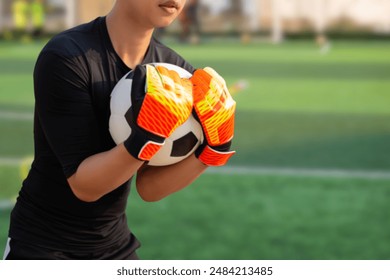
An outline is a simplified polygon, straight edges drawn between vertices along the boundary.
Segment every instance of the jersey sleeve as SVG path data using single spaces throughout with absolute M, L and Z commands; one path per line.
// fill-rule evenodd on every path
M 92 100 L 89 88 L 87 64 L 82 59 L 82 57 L 61 55 L 51 52 L 45 52 L 40 55 L 37 61 L 34 71 L 34 77 L 35 107 L 37 119 L 43 131 L 45 139 L 58 161 L 62 166 L 65 175 L 68 179 L 76 171 L 79 165 L 84 159 L 98 151 L 99 143 L 99 136 L 97 123 L 92 104 Z

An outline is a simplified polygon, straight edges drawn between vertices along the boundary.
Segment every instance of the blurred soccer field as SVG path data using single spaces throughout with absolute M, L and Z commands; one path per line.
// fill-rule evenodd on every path
M 212 66 L 225 77 L 230 86 L 241 79 L 247 81 L 250 87 L 234 95 L 237 102 L 236 133 L 234 144 L 237 153 L 226 168 L 213 169 L 188 188 L 157 203 L 146 203 L 141 201 L 134 190 L 130 196 L 128 210 L 130 226 L 143 244 L 139 254 L 143 259 L 390 259 L 390 225 L 387 215 L 390 198 L 390 78 L 390 42 L 334 42 L 328 54 L 321 53 L 313 42 L 288 42 L 277 46 L 265 43 L 240 44 L 236 42 L 219 42 L 209 42 L 196 46 L 169 44 L 196 67 Z M 19 161 L 32 153 L 32 116 L 33 108 L 32 73 L 34 62 L 42 44 L 19 45 L 1 42 L 0 47 L 0 197 L 3 205 L 16 195 L 20 186 Z M 10 209 L 0 209 L 0 253 L 6 240 Z

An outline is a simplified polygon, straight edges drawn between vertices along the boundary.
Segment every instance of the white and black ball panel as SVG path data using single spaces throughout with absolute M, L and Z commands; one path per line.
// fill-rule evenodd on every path
M 111 113 L 109 121 L 109 130 L 112 137 L 115 143 L 119 144 L 125 141 L 131 133 L 131 129 L 126 120 L 125 115 L 131 106 L 132 105 L 131 96 L 132 79 L 133 75 L 131 71 L 118 81 L 111 94 L 110 107 Z
M 169 160 L 170 164 L 176 163 L 186 158 L 193 153 L 196 149 L 203 141 L 203 132 L 201 126 L 197 120 L 191 115 L 187 121 L 180 126 L 173 132 L 171 136 L 166 139 L 164 145 L 153 157 L 149 162 L 148 165 L 158 166 L 169 165 L 165 163 Z
M 113 111 L 117 114 L 125 114 L 131 106 L 132 104 L 131 95 L 131 91 L 133 79 L 133 73 L 129 72 L 118 82 L 114 88 L 112 93 L 116 92 L 114 93 L 116 94 L 111 94 L 111 99 L 110 103 L 111 111 L 112 113 Z

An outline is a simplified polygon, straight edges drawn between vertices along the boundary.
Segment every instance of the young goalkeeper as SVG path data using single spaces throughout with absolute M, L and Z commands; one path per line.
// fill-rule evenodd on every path
M 24 182 L 12 213 L 5 259 L 138 259 L 136 251 L 141 244 L 128 228 L 125 210 L 132 177 L 137 173 L 136 186 L 139 195 L 146 201 L 157 201 L 189 185 L 209 166 L 223 166 L 234 152 L 230 151 L 230 144 L 233 134 L 235 102 L 231 98 L 221 77 L 211 69 L 196 70 L 181 57 L 152 37 L 154 28 L 168 26 L 182 10 L 185 0 L 117 0 L 109 14 L 61 33 L 51 39 L 40 53 L 34 71 L 35 110 L 34 127 L 35 154 L 31 169 Z M 145 164 L 158 150 L 175 127 L 183 123 L 191 113 L 196 114 L 203 128 L 206 139 L 193 155 L 173 166 L 153 167 Z M 132 133 L 124 143 L 115 145 L 108 130 L 110 94 L 118 80 L 131 69 L 135 70 L 132 92 L 137 96 L 133 112 Z M 177 74 L 162 67 L 141 66 L 153 62 L 166 62 L 180 66 L 195 74 L 190 80 L 180 79 Z M 158 131 L 150 123 L 157 111 L 150 109 L 151 103 L 159 108 L 158 113 L 168 115 L 167 127 Z M 164 83 L 168 80 L 176 82 L 168 86 Z M 165 107 L 166 102 L 172 104 L 172 108 Z M 158 94 L 162 99 L 152 99 Z M 179 97 L 182 102 L 175 102 Z

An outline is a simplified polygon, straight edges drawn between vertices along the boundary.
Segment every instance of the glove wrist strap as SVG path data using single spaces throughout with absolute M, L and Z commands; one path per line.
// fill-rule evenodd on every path
M 142 133 L 136 133 L 132 132 L 128 139 L 124 141 L 124 145 L 127 150 L 134 158 L 145 161 L 149 161 L 160 149 L 163 145 L 166 139 L 159 137 L 152 137 L 155 139 L 151 139 Z
M 207 145 L 201 145 L 197 150 L 195 153 L 196 157 L 204 164 L 210 166 L 222 166 L 226 164 L 230 158 L 231 157 L 235 154 L 235 151 L 220 151 L 214 148 Z

